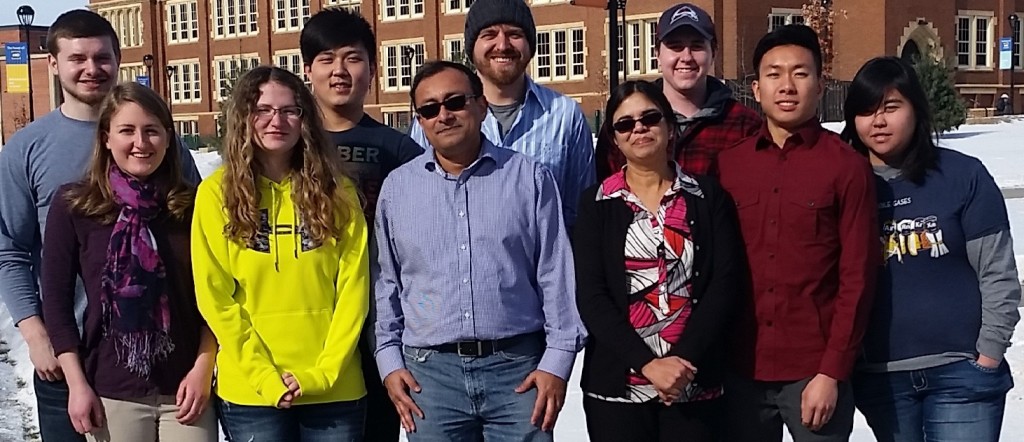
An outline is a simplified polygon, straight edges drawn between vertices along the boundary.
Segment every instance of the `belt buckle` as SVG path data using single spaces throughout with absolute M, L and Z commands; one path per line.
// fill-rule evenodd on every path
M 457 352 L 460 357 L 480 357 L 483 353 L 482 342 L 478 341 L 472 341 L 468 342 L 457 342 Z

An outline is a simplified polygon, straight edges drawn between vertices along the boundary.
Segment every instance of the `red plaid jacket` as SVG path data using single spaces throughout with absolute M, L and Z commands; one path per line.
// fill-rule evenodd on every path
M 690 123 L 677 139 L 674 148 L 676 161 L 685 172 L 692 174 L 717 176 L 717 154 L 735 145 L 741 140 L 758 133 L 762 123 L 760 116 L 753 110 L 730 98 L 723 106 L 723 111 L 714 117 L 700 118 Z M 595 155 L 597 181 L 601 182 L 613 173 L 621 169 L 625 163 L 625 159 L 605 130 L 600 130 L 598 137 Z

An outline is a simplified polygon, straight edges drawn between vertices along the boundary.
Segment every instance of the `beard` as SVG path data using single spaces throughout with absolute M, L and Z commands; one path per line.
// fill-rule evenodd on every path
M 108 93 L 113 87 L 109 78 L 108 78 L 103 81 L 105 86 L 95 92 L 87 93 L 79 92 L 75 87 L 74 83 L 69 84 L 62 79 L 59 80 L 64 93 L 65 93 L 71 96 L 76 100 L 90 106 L 95 106 L 101 103 Z
M 493 51 L 486 54 L 481 58 L 475 58 L 474 64 L 481 76 L 498 86 L 506 86 L 512 84 L 523 75 L 530 60 L 525 57 L 517 49 L 511 48 L 502 52 Z M 491 57 L 507 57 L 513 60 L 513 65 L 499 68 L 493 68 L 490 63 Z

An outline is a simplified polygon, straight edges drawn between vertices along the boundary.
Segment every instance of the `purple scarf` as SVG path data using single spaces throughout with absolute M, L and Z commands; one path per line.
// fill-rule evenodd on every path
M 101 278 L 102 284 L 101 300 L 105 336 L 113 338 L 119 365 L 144 378 L 148 378 L 153 363 L 167 357 L 174 347 L 169 335 L 170 313 L 165 281 L 166 275 L 165 266 L 159 255 L 154 237 L 148 223 L 161 211 L 156 186 L 143 182 L 121 171 L 115 164 L 109 170 L 109 178 L 115 202 L 121 209 L 110 238 L 106 261 Z

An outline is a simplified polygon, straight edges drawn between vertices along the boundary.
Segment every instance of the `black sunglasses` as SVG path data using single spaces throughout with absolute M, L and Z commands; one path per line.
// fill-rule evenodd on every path
M 648 128 L 661 122 L 664 117 L 662 113 L 655 111 L 643 115 L 638 119 L 628 118 L 617 121 L 612 124 L 612 128 L 619 133 L 628 133 L 633 131 L 637 122 L 639 121 L 641 125 Z
M 476 97 L 476 95 L 458 95 L 450 97 L 441 102 L 426 104 L 416 109 L 416 113 L 423 118 L 430 119 L 434 118 L 440 113 L 442 105 L 447 111 L 461 111 L 466 107 L 468 100 Z

